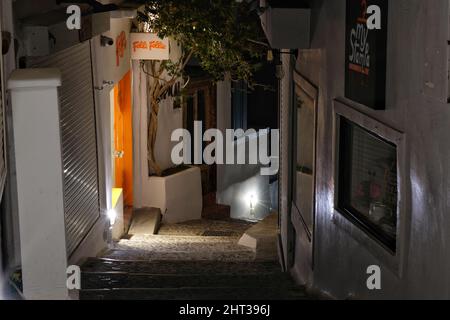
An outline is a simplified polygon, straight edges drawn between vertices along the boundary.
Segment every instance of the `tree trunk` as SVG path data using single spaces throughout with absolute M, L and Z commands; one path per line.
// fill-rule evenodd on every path
M 152 170 L 157 176 L 161 176 L 162 172 L 161 168 L 157 162 L 155 155 L 155 146 L 157 137 L 158 125 L 159 103 L 161 99 L 177 81 L 178 76 L 173 74 L 170 80 L 159 79 L 164 71 L 159 64 L 159 70 L 156 72 L 156 63 L 153 61 L 147 63 L 151 70 L 151 74 L 147 73 L 148 98 L 150 103 L 147 105 L 152 109 L 148 118 L 148 143 L 147 147 L 148 151 L 148 162 L 149 170 Z M 183 70 L 186 64 L 192 55 L 190 52 L 186 60 L 182 57 L 180 61 L 184 61 L 180 70 Z
M 153 170 L 154 174 L 158 176 L 162 176 L 162 171 L 155 157 L 155 147 L 157 135 L 158 127 L 158 123 L 159 105 L 157 101 L 152 96 L 150 105 L 152 109 L 150 113 L 148 128 L 148 161 L 149 169 Z

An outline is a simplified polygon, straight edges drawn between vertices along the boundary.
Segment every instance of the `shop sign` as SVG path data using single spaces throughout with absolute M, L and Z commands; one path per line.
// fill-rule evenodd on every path
M 133 60 L 169 60 L 169 39 L 167 38 L 161 39 L 157 34 L 151 33 L 131 33 L 131 55 Z
M 388 0 L 347 0 L 346 17 L 346 33 L 345 90 L 345 97 L 375 110 L 384 110 L 386 102 L 386 77 L 387 55 L 388 11 Z

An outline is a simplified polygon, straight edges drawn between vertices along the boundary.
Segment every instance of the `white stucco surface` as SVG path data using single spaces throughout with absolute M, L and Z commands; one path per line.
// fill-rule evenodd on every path
M 222 165 L 217 165 L 217 202 L 220 204 L 229 205 L 230 209 L 231 217 L 237 219 L 251 219 L 249 218 L 263 219 L 270 213 L 271 207 L 271 199 L 269 181 L 269 176 L 261 176 L 260 171 L 261 165 L 228 165 L 224 164 Z M 231 84 L 230 80 L 226 80 L 217 84 L 217 120 L 218 128 L 222 133 L 225 138 L 225 131 L 232 128 L 231 121 Z M 236 156 L 238 145 L 245 144 L 246 158 L 248 159 L 250 139 L 258 143 L 256 136 L 239 138 L 233 144 Z M 254 211 L 254 215 L 251 214 L 250 209 L 249 199 L 252 194 L 258 198 Z
M 17 170 L 17 188 L 21 251 L 23 291 L 24 295 L 27 299 L 67 299 L 66 275 L 67 261 L 63 188 L 63 174 L 61 156 L 59 107 L 58 88 L 61 84 L 61 75 L 58 69 L 25 70 L 17 70 L 12 74 L 7 88 L 11 91 L 13 110 L 15 153 L 16 152 L 15 162 Z
M 339 298 L 353 297 L 374 299 L 405 298 L 449 298 L 450 258 L 448 247 L 450 217 L 449 212 L 450 169 L 448 165 L 450 154 L 448 146 L 450 111 L 445 94 L 448 90 L 448 59 L 447 55 L 449 34 L 448 27 L 448 1 L 433 1 L 407 0 L 389 1 L 389 13 L 387 77 L 387 103 L 385 111 L 375 111 L 363 106 L 346 101 L 353 109 L 405 134 L 406 148 L 404 158 L 399 158 L 399 170 L 405 172 L 402 187 L 401 206 L 404 211 L 400 221 L 403 228 L 399 236 L 400 272 L 394 271 L 372 250 L 377 244 L 358 228 L 341 217 L 334 209 L 334 203 L 336 188 L 334 155 L 334 99 L 344 98 L 345 50 L 345 32 L 346 0 L 331 1 L 315 1 L 312 14 L 312 50 L 300 50 L 298 66 L 300 72 L 319 88 L 318 159 L 316 197 L 316 221 L 314 241 L 314 272 L 311 278 L 302 266 L 305 257 L 298 239 L 296 243 L 295 260 L 293 271 L 298 280 L 325 291 Z M 371 291 L 367 289 L 367 268 L 372 265 L 380 265 L 382 274 L 382 290 Z M 288 214 L 284 205 L 283 216 Z
M 146 195 L 143 203 L 143 207 L 156 208 L 160 208 L 162 215 L 162 221 L 170 224 L 201 219 L 203 202 L 201 184 L 201 175 L 199 167 L 194 167 L 166 177 L 151 177 L 147 180 L 152 192 Z

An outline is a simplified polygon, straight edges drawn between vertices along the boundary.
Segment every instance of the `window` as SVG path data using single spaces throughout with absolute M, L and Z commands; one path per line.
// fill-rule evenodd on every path
M 339 182 L 338 205 L 339 211 L 351 221 L 390 250 L 395 253 L 396 249 L 398 212 L 397 211 L 398 186 L 397 179 L 397 146 L 374 134 L 341 116 L 340 121 L 339 148 L 339 173 L 338 178 Z

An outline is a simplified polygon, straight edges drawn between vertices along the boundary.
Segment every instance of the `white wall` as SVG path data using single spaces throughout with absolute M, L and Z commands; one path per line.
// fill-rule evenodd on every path
M 371 241 L 363 232 L 349 222 L 345 229 L 333 222 L 335 188 L 333 156 L 333 99 L 344 96 L 345 26 L 346 0 L 314 2 L 313 21 L 312 50 L 301 52 L 299 65 L 301 73 L 319 87 L 320 100 L 319 105 L 318 148 L 317 206 L 314 279 L 310 284 L 339 298 L 353 297 L 374 299 L 383 298 L 450 298 L 450 256 L 448 248 L 450 237 L 450 201 L 450 179 L 448 138 L 450 134 L 450 108 L 440 93 L 447 91 L 448 45 L 448 1 L 440 0 L 433 1 L 405 0 L 389 1 L 388 71 L 387 78 L 387 110 L 375 111 L 360 105 L 352 105 L 353 108 L 405 134 L 406 140 L 405 160 L 400 160 L 400 169 L 405 171 L 403 206 L 405 210 L 402 223 L 406 226 L 401 245 L 405 253 L 400 262 L 404 265 L 402 275 L 395 274 L 369 247 L 356 240 L 363 237 Z M 382 291 L 368 291 L 366 285 L 367 276 L 366 270 L 369 265 L 380 265 L 382 272 Z M 296 268 L 301 264 L 302 251 L 296 251 Z M 322 59 L 317 48 L 323 52 Z M 425 83 L 432 83 L 433 89 Z
M 20 226 L 21 252 L 23 287 L 23 293 L 27 299 L 66 299 L 68 295 L 66 284 L 67 253 L 66 248 L 66 235 L 64 209 L 63 169 L 61 160 L 60 129 L 58 89 L 61 85 L 61 72 L 57 69 L 44 69 L 38 70 L 25 69 L 15 71 L 7 85 L 11 92 L 13 106 L 14 138 L 16 155 L 18 207 Z M 37 99 L 41 102 L 36 103 Z
M 155 158 L 163 170 L 174 166 L 171 157 L 172 148 L 176 145 L 176 142 L 171 142 L 171 136 L 173 131 L 183 127 L 183 114 L 181 108 L 173 109 L 174 98 L 168 98 L 160 103 L 160 111 L 158 117 L 158 126 L 157 137 L 155 145 Z
M 7 151 L 8 169 L 7 184 L 4 197 L 5 201 L 4 233 L 4 238 L 6 242 L 4 257 L 7 261 L 7 270 L 14 268 L 20 265 L 21 261 L 20 252 L 20 236 L 18 216 L 17 205 L 17 199 L 16 172 L 14 160 L 15 156 L 13 140 L 12 113 L 9 96 L 7 96 L 8 102 L 5 107 L 6 117 L 8 150 Z M 13 38 L 15 37 L 12 6 L 13 0 L 6 0 L 1 2 L 2 10 L 2 29 L 11 33 Z M 4 75 L 6 81 L 12 71 L 16 68 L 15 45 L 12 41 L 10 50 L 7 55 L 3 57 L 4 67 Z
M 271 204 L 270 194 L 269 177 L 260 175 L 259 168 L 254 168 L 252 166 L 242 165 L 229 165 L 225 170 L 225 176 L 230 179 L 225 187 L 222 191 L 217 193 L 217 203 L 228 205 L 231 207 L 231 218 L 236 219 L 255 219 L 262 220 L 270 214 Z M 250 198 L 253 195 L 257 200 L 254 210 L 253 216 L 250 209 Z M 254 169 L 256 169 L 256 175 L 254 170 Z
M 149 207 L 160 207 L 162 204 L 155 203 L 155 197 L 157 185 L 154 185 L 150 179 L 149 172 L 147 152 L 148 148 L 148 109 L 150 106 L 147 96 L 148 87 L 147 84 L 147 77 L 141 67 L 140 61 L 133 61 L 133 128 L 134 136 L 133 140 L 134 152 L 134 205 L 136 208 Z M 172 147 L 177 144 L 171 141 L 171 136 L 173 131 L 183 127 L 183 118 L 182 109 L 173 109 L 173 98 L 167 98 L 161 102 L 159 111 L 157 137 L 155 145 L 155 157 L 162 170 L 170 168 L 174 166 L 171 157 Z M 177 61 L 181 54 L 181 49 L 172 42 L 170 56 L 172 61 Z
M 246 219 L 250 218 L 249 194 L 254 194 L 258 199 L 258 203 L 255 209 L 255 217 L 259 219 L 265 218 L 270 212 L 271 201 L 270 200 L 270 195 L 269 176 L 260 176 L 260 165 L 217 165 L 217 192 L 216 199 L 219 204 L 229 205 L 231 208 L 231 217 L 238 219 Z M 226 80 L 217 84 L 217 117 L 218 129 L 221 130 L 224 137 L 226 129 L 231 129 L 231 80 Z M 237 145 L 245 142 L 247 158 L 249 147 L 249 136 L 238 140 L 234 142 L 235 154 L 237 153 Z M 250 137 L 254 141 L 257 137 Z

